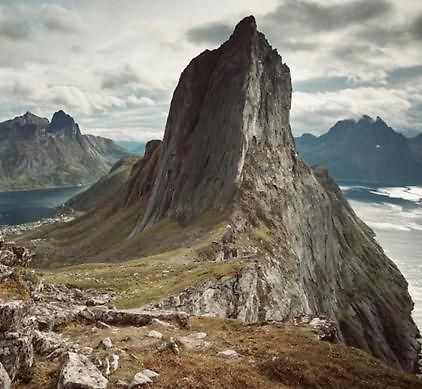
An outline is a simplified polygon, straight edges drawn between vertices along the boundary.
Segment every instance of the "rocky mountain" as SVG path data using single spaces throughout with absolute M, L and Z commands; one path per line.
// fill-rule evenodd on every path
M 115 163 L 108 174 L 101 178 L 85 191 L 75 196 L 65 203 L 65 206 L 77 211 L 81 211 L 86 212 L 101 205 L 112 197 L 118 192 L 128 179 L 134 166 L 140 157 L 135 156 L 129 156 L 121 159 Z
M 335 180 L 348 180 L 396 185 L 422 184 L 422 148 L 418 148 L 418 137 L 410 139 L 392 129 L 379 116 L 374 120 L 368 116 L 364 116 L 359 120 L 343 120 L 336 123 L 327 133 L 317 137 L 311 134 L 305 134 L 296 139 L 296 145 L 299 152 L 310 165 L 321 164 L 325 165 Z
M 373 232 L 355 214 L 326 170 L 320 166 L 310 169 L 296 151 L 289 121 L 292 88 L 289 68 L 258 30 L 253 17 L 247 17 L 238 24 L 229 40 L 216 50 L 207 50 L 192 60 L 181 76 L 173 96 L 163 141 L 150 144 L 144 156 L 135 166 L 129 179 L 109 201 L 69 225 L 35 233 L 27 237 L 37 254 L 38 266 L 92 262 L 84 269 L 78 268 L 78 280 L 72 268 L 63 268 L 52 275 L 55 281 L 67 282 L 70 276 L 73 285 L 86 285 L 87 280 L 97 276 L 102 285 L 116 291 L 116 303 L 123 306 L 174 309 L 194 314 L 233 318 L 248 322 L 292 321 L 301 316 L 326 316 L 334 322 L 340 342 L 362 349 L 396 368 L 411 372 L 417 369 L 419 346 L 417 339 L 419 333 L 411 317 L 413 305 L 404 277 L 375 241 Z M 33 238 L 44 238 L 38 246 Z
M 90 135 L 82 135 L 78 125 L 73 118 L 62 111 L 57 111 L 51 121 L 28 112 L 22 116 L 0 123 L 0 191 L 76 185 L 92 183 L 107 173 L 113 164 L 119 159 L 130 154 L 126 150 L 118 146 L 108 139 Z

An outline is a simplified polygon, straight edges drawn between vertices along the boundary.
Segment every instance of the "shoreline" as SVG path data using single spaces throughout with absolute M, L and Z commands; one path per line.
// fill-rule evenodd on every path
M 87 187 L 91 186 L 94 182 L 91 183 L 78 185 L 60 186 L 45 187 L 39 188 L 16 189 L 12 189 L 8 190 L 0 189 L 0 194 L 3 193 L 15 193 L 22 192 L 41 191 L 59 189 L 67 189 Z
M 70 213 L 58 215 L 54 217 L 45 218 L 32 222 L 25 223 L 13 225 L 0 225 L 0 237 L 12 237 L 22 235 L 23 233 L 31 231 L 42 226 L 47 225 L 58 223 L 67 223 L 73 221 L 75 218 L 75 216 L 72 209 Z

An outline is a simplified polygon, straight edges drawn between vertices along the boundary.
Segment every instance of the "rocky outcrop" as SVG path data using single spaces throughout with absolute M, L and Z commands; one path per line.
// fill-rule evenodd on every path
M 11 381 L 9 376 L 7 372 L 4 368 L 2 364 L 0 362 L 0 388 L 3 389 L 10 389 L 11 385 Z
M 2 265 L 15 267 L 16 266 L 27 267 L 30 263 L 32 259 L 32 255 L 29 250 L 23 247 L 16 245 L 15 242 L 9 241 L 6 242 L 0 234 L 0 264 Z
M 23 378 L 27 376 L 32 366 L 33 362 L 32 330 L 34 326 L 33 321 L 29 314 L 30 310 L 30 303 L 26 301 L 16 300 L 11 301 L 0 302 L 0 361 L 12 381 L 16 378 Z
M 103 389 L 107 388 L 108 381 L 91 361 L 85 355 L 69 352 L 63 356 L 63 363 L 60 374 L 57 389 L 74 389 L 78 388 L 93 389 Z
M 129 152 L 105 138 L 81 134 L 79 127 L 72 117 L 61 111 L 54 113 L 51 123 L 46 118 L 40 118 L 28 112 L 22 116 L 0 123 L 0 191 L 8 190 L 27 189 L 86 184 L 94 182 L 107 173 L 117 160 L 130 154 Z
M 254 246 L 253 255 L 244 260 L 244 268 L 234 276 L 229 276 L 191 288 L 160 303 L 159 307 L 173 307 L 197 314 L 213 314 L 250 321 L 284 321 L 302 315 L 326 316 L 335 322 L 339 339 L 347 344 L 358 347 L 396 367 L 409 371 L 415 371 L 419 346 L 416 340 L 418 331 L 411 317 L 413 304 L 407 290 L 407 283 L 397 268 L 385 255 L 373 237 L 373 232 L 358 219 L 326 172 L 319 167 L 313 172 L 297 154 L 290 128 L 291 81 L 289 68 L 257 29 L 254 18 L 249 16 L 238 25 L 229 40 L 216 50 L 206 51 L 193 60 L 183 72 L 173 97 L 163 142 L 139 172 L 131 178 L 131 189 L 119 204 L 124 207 L 134 201 L 140 204 L 139 220 L 131 236 L 144 232 L 156 222 L 172 217 L 186 226 L 209 211 L 225 214 L 237 239 L 230 245 Z
M 131 312 L 130 311 L 108 310 L 102 310 L 100 309 L 95 312 L 95 319 L 107 324 L 118 325 L 144 326 L 152 323 L 156 320 L 163 320 L 177 323 L 178 326 L 185 327 L 188 325 L 188 315 L 183 312 L 156 310 L 135 310 Z

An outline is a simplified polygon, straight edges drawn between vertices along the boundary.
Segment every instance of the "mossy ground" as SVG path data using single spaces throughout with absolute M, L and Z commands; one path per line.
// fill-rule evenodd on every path
M 195 262 L 191 260 L 191 252 L 184 250 L 176 250 L 162 254 L 116 263 L 94 263 L 63 267 L 45 270 L 40 268 L 36 272 L 40 277 L 49 282 L 72 285 L 79 288 L 95 288 L 111 290 L 117 294 L 114 302 L 118 308 L 130 308 L 137 307 L 180 292 L 187 287 L 199 285 L 206 281 L 233 274 L 240 270 L 243 266 L 242 261 L 234 260 L 222 263 L 208 262 Z

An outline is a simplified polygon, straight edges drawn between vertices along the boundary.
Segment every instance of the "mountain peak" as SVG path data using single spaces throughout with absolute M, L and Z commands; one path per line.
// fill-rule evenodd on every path
M 232 37 L 242 37 L 242 38 L 253 35 L 258 32 L 257 31 L 257 25 L 254 16 L 250 15 L 241 20 L 236 26 L 232 35 Z
M 58 110 L 60 111 L 55 112 L 53 116 L 50 124 L 48 129 L 50 133 L 53 133 L 70 137 L 74 137 L 75 136 L 80 135 L 79 125 L 74 121 L 73 117 L 69 115 L 62 110 Z
M 157 178 L 145 214 L 136 228 L 138 232 L 167 215 L 172 216 L 183 222 L 191 221 L 205 211 L 211 209 L 224 209 L 230 205 L 239 185 L 246 157 L 254 147 L 274 149 L 281 147 L 294 148 L 289 122 L 289 114 L 291 102 L 291 86 L 290 71 L 266 40 L 263 34 L 259 33 L 253 16 L 249 16 L 239 23 L 228 41 L 215 50 L 204 52 L 193 60 L 183 72 L 173 96 L 165 131 L 159 169 L 168 173 Z M 193 200 L 190 204 L 185 203 L 186 196 Z
M 35 126 L 35 128 L 45 128 L 48 124 L 48 119 L 40 117 L 28 111 L 26 113 L 20 116 L 16 116 L 15 118 L 2 123 L 0 123 L 1 128 L 2 127 L 16 127 L 31 126 Z
M 357 123 L 371 123 L 371 124 L 375 122 L 373 118 L 368 115 L 364 114 L 358 121 Z
M 66 127 L 73 126 L 75 123 L 74 118 L 67 114 L 62 110 L 58 110 L 60 111 L 55 112 L 52 119 L 50 127 L 53 128 L 57 129 L 61 129 Z

